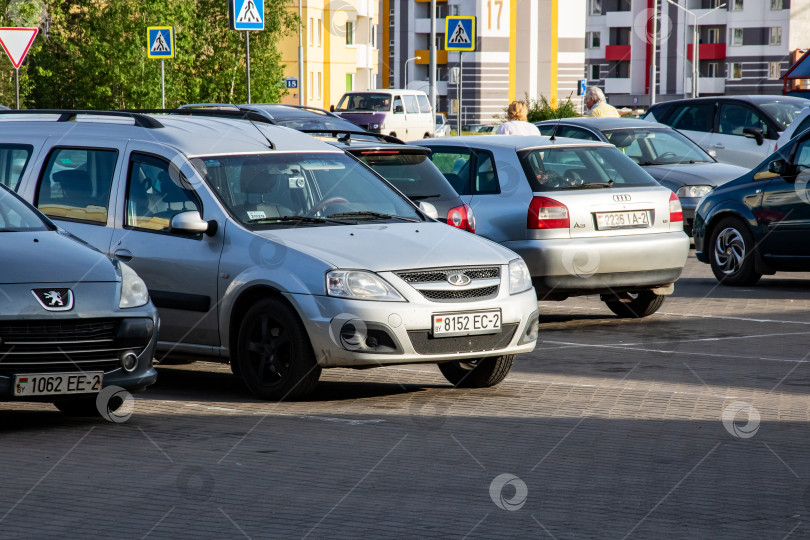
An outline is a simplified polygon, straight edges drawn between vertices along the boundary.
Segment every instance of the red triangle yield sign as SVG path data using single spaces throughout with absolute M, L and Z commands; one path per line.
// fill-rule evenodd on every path
M 38 28 L 0 28 L 0 43 L 16 69 L 19 69 L 38 32 Z

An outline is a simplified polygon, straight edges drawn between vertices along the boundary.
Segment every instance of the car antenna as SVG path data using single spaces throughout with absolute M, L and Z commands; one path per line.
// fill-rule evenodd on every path
M 250 113 L 253 111 L 243 109 L 236 105 L 232 104 L 230 105 L 234 107 L 238 110 L 244 112 L 244 118 L 248 120 L 253 126 L 262 136 L 267 142 L 271 150 L 275 150 L 276 146 L 258 127 L 254 122 L 250 116 Z
M 558 129 L 561 122 L 561 114 L 559 110 L 559 106 L 558 105 L 557 119 L 557 123 L 551 137 L 550 136 L 550 141 L 556 141 L 556 133 Z M 567 101 L 570 101 L 573 91 L 571 91 L 568 96 Z

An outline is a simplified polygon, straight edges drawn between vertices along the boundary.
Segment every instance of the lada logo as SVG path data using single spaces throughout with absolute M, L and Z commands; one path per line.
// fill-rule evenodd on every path
M 470 284 L 471 280 L 468 276 L 462 273 L 453 273 L 446 278 L 449 283 L 456 286 L 464 286 Z
M 616 202 L 628 202 L 631 200 L 631 196 L 628 194 L 617 194 L 612 196 L 613 200 Z

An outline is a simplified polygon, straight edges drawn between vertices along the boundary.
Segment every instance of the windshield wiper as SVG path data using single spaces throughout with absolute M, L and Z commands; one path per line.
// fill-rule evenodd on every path
M 348 222 L 311 216 L 278 216 L 276 217 L 271 217 L 255 218 L 248 220 L 248 223 L 273 222 L 289 222 L 291 221 L 313 223 L 330 223 L 351 224 Z
M 378 219 L 397 219 L 409 222 L 419 222 L 419 220 L 400 216 L 381 213 L 368 211 L 358 211 L 354 212 L 349 212 L 333 214 L 328 216 L 330 218 L 340 218 L 357 219 L 361 218 Z
M 409 196 L 409 199 L 414 200 L 420 200 L 439 197 L 442 195 L 438 194 L 433 194 L 431 195 L 417 195 Z

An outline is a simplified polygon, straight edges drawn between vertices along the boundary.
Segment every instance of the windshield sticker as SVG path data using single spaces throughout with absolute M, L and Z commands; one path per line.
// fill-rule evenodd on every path
M 248 218 L 252 220 L 261 219 L 267 218 L 266 217 L 266 215 L 264 211 L 247 211 Z

